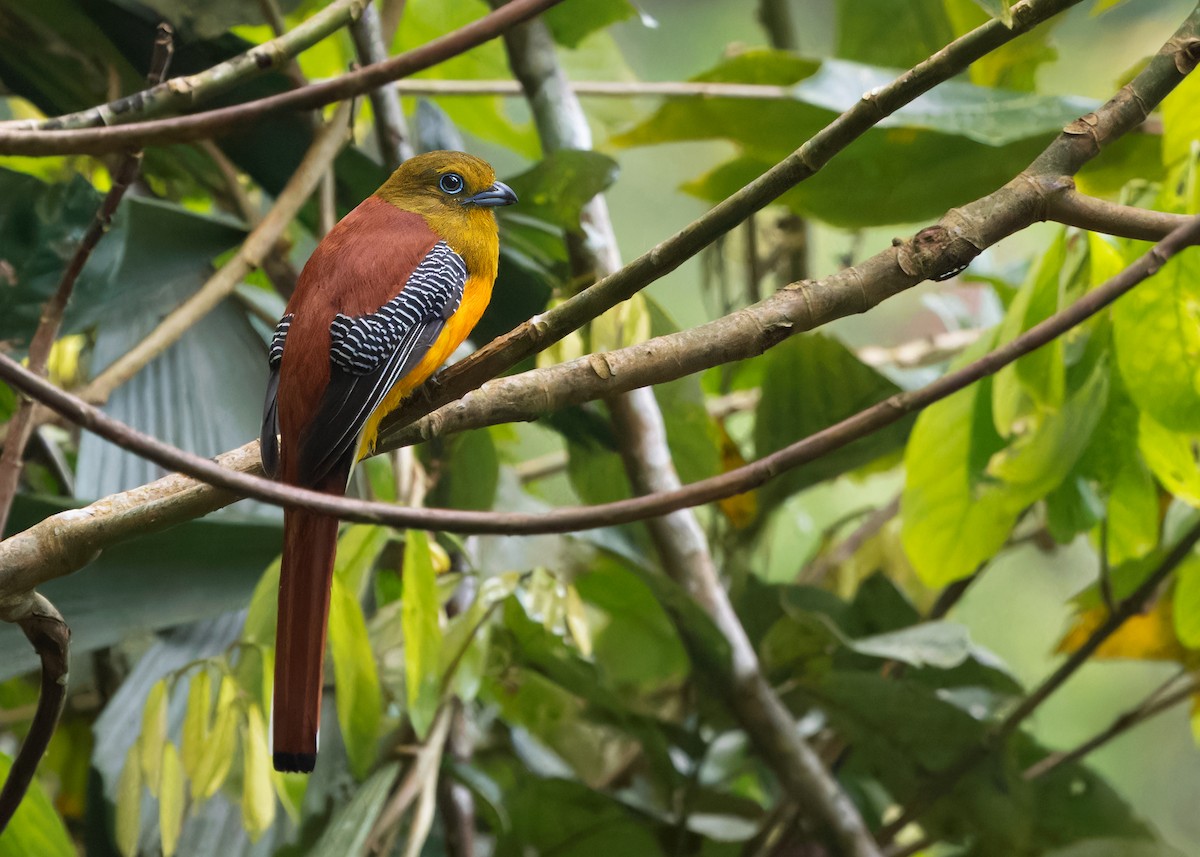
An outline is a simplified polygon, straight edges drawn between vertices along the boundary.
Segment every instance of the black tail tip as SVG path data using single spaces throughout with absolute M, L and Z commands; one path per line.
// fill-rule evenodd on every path
M 273 755 L 273 762 L 275 770 L 282 772 L 311 773 L 315 767 L 316 759 L 316 753 L 305 753 L 283 752 L 275 751 Z

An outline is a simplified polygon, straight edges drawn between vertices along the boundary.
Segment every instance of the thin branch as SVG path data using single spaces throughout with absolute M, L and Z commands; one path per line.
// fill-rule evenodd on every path
M 383 163 L 393 171 L 414 153 L 410 140 L 406 121 L 401 106 L 396 83 L 388 83 L 375 88 L 369 93 L 374 119 L 374 126 Z M 368 4 L 360 18 L 350 27 L 359 60 L 364 66 L 385 61 L 388 55 L 379 13 L 373 4 Z
M 375 821 L 368 839 L 367 850 L 374 850 L 378 853 L 391 853 L 390 849 L 385 850 L 378 847 L 385 837 L 397 828 L 405 812 L 421 792 L 429 777 L 437 775 L 437 770 L 448 735 L 451 718 L 451 707 L 444 705 L 439 711 L 424 742 L 419 745 L 413 762 Z
M 118 205 L 140 170 L 141 151 L 131 151 L 124 154 L 112 174 L 112 184 L 65 270 L 54 294 L 43 307 L 39 323 L 29 346 L 28 359 L 31 371 L 39 375 L 45 374 L 50 354 L 59 331 L 64 313 L 78 277 L 99 241 L 107 231 Z M 33 402 L 23 398 L 7 428 L 3 452 L 0 456 L 0 538 L 3 533 L 18 488 L 25 448 L 35 428 Z M 166 73 L 173 51 L 173 32 L 167 24 L 159 24 L 152 53 L 150 83 L 158 83 Z
M 341 104 L 336 113 L 316 137 L 297 169 L 277 198 L 271 210 L 250 233 L 234 257 L 228 261 L 194 294 L 164 318 L 155 329 L 86 385 L 79 395 L 89 401 L 104 402 L 112 392 L 176 342 L 202 318 L 233 292 L 237 285 L 269 255 L 297 212 L 308 198 L 347 139 L 350 107 L 349 102 Z
M 1185 220 L 1187 216 L 1136 208 L 1085 195 L 1069 188 L 1047 200 L 1046 219 L 1096 232 L 1135 239 L 1151 241 L 1159 240 Z
M 412 421 L 482 385 L 530 355 L 549 346 L 674 269 L 749 216 L 822 168 L 832 157 L 896 110 L 963 70 L 969 64 L 1080 0 L 1023 0 L 1012 7 L 1014 19 L 1012 28 L 994 20 L 964 35 L 885 86 L 872 91 L 780 163 L 713 208 L 708 213 L 629 264 L 569 300 L 523 324 L 443 372 L 435 384 L 426 383 L 424 394 L 413 397 L 385 421 L 384 430 Z
M 32 593 L 15 604 L 7 603 L 1 618 L 19 625 L 41 660 L 41 682 L 37 707 L 33 722 L 12 765 L 0 796 L 0 836 L 21 803 L 52 737 L 66 702 L 70 630 L 60 614 L 49 601 L 39 594 Z
M 381 85 L 432 66 L 496 37 L 508 27 L 534 16 L 563 0 L 515 0 L 511 4 L 446 35 L 384 62 L 367 66 L 332 79 L 241 104 L 194 114 L 109 127 L 59 130 L 0 130 L 0 154 L 21 154 L 39 156 L 62 154 L 101 154 L 132 146 L 160 145 L 198 140 L 242 128 L 278 110 L 309 110 L 364 94 Z
M 852 533 L 830 550 L 816 558 L 801 570 L 796 579 L 797 583 L 813 584 L 823 580 L 841 565 L 851 559 L 863 545 L 880 532 L 885 525 L 897 516 L 900 508 L 900 496 L 898 495 L 887 504 L 871 511 Z
M 1143 610 L 1161 586 L 1200 541 L 1200 524 L 1196 524 L 1188 531 L 1131 595 L 1124 599 L 1068 658 L 1036 688 L 991 732 L 986 740 L 933 777 L 925 789 L 912 800 L 901 815 L 883 827 L 877 837 L 880 842 L 889 842 L 896 834 L 918 818 L 953 788 L 962 777 L 982 762 L 1009 737 L 1094 654 L 1097 649 L 1130 618 Z M 1194 238 L 1200 238 L 1200 217 L 1196 217 L 1191 225 L 1176 231 L 1173 235 L 1189 230 L 1195 233 Z
M 1136 706 L 1118 715 L 1108 727 L 1071 750 L 1050 754 L 1025 770 L 1022 776 L 1029 781 L 1044 776 L 1064 764 L 1076 762 L 1133 728 L 1182 702 L 1187 701 L 1200 692 L 1200 677 L 1193 676 L 1187 683 L 1170 693 L 1161 693 L 1164 688 L 1177 682 L 1178 676 L 1173 676 L 1165 685 Z
M 45 131 L 119 125 L 164 114 L 193 108 L 251 78 L 284 65 L 297 55 L 356 18 L 369 0 L 336 0 L 289 32 L 196 74 L 178 77 L 153 85 L 147 90 L 75 113 L 39 120 L 12 120 L 0 122 L 0 136 L 11 132 Z M 134 141 L 128 141 L 120 145 L 142 145 Z M 117 146 L 106 151 L 114 151 L 122 147 Z

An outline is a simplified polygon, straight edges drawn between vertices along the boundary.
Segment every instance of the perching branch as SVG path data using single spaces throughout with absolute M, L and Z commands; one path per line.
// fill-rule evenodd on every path
M 45 374 L 50 354 L 59 331 L 64 313 L 78 277 L 99 241 L 107 231 L 118 205 L 140 170 L 141 150 L 126 152 L 111 172 L 112 184 L 65 270 L 55 292 L 43 307 L 38 326 L 30 342 L 28 360 L 31 371 L 39 375 Z M 3 452 L 0 456 L 0 537 L 2 537 L 19 484 L 25 448 L 35 427 L 33 402 L 23 398 L 9 423 L 5 436 Z M 173 50 L 173 32 L 167 24 L 159 24 L 152 55 L 149 79 L 152 84 L 160 82 L 167 71 Z
M 241 104 L 190 115 L 127 124 L 111 127 L 57 130 L 0 130 L 0 154 L 22 154 L 40 156 L 59 154 L 101 154 L 132 146 L 161 145 L 192 141 L 222 134 L 247 125 L 278 110 L 309 110 L 364 94 L 381 85 L 432 66 L 498 36 L 506 28 L 529 18 L 556 4 L 562 0 L 515 0 L 511 4 L 444 36 L 383 62 L 364 67 L 332 79 Z

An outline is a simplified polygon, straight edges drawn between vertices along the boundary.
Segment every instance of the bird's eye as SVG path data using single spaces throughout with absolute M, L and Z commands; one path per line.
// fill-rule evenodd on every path
M 459 174 L 451 172 L 442 175 L 439 181 L 439 186 L 441 190 L 449 194 L 458 194 L 464 189 L 464 180 Z

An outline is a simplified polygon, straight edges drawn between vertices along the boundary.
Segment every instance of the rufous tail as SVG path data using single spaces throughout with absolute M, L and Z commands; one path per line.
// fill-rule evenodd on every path
M 322 694 L 324 655 L 332 576 L 338 531 L 338 519 L 297 508 L 288 508 L 284 518 L 284 540 L 278 601 L 273 713 L 273 762 L 276 770 L 308 773 L 315 767 Z M 341 473 L 339 491 L 344 490 L 345 475 Z

